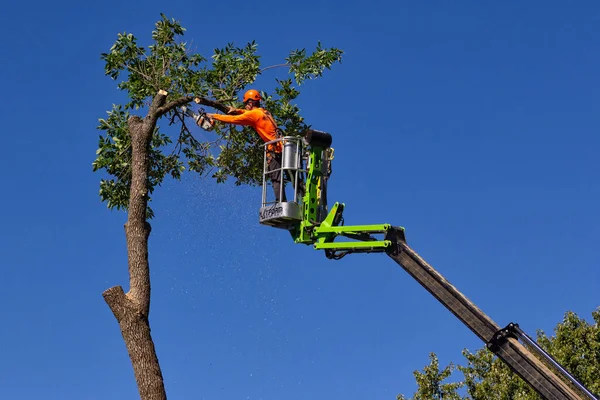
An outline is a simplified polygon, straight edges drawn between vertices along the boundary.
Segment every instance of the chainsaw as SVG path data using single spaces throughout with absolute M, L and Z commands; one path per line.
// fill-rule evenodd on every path
M 210 131 L 214 129 L 215 123 L 213 119 L 207 117 L 204 109 L 200 108 L 197 114 L 192 111 L 187 106 L 183 105 L 181 108 L 182 112 L 193 119 L 196 123 L 199 126 L 206 131 Z

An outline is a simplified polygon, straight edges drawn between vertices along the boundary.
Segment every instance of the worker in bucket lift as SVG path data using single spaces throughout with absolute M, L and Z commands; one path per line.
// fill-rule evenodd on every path
M 238 109 L 231 107 L 228 111 L 228 115 L 207 113 L 206 117 L 216 120 L 236 125 L 251 126 L 265 142 L 276 140 L 278 128 L 276 123 L 270 112 L 265 109 L 260 107 L 261 95 L 257 90 L 251 89 L 246 92 L 243 97 L 244 109 Z M 285 190 L 282 190 L 281 158 L 282 154 L 282 147 L 280 142 L 268 145 L 267 160 L 267 171 L 270 177 L 277 202 L 287 202 L 286 197 Z

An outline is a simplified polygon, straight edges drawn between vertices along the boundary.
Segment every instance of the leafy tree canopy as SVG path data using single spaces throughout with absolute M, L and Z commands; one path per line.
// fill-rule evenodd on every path
M 127 93 L 128 103 L 115 104 L 98 126 L 101 131 L 96 159 L 93 163 L 93 170 L 106 172 L 108 177 L 100 181 L 100 196 L 110 209 L 127 209 L 131 182 L 131 149 L 130 120 L 136 112 L 147 111 L 143 121 L 155 124 L 149 151 L 148 196 L 169 176 L 178 180 L 185 170 L 193 171 L 202 176 L 211 176 L 221 183 L 233 176 L 237 185 L 261 183 L 262 157 L 259 137 L 249 128 L 238 130 L 231 126 L 218 125 L 211 133 L 188 128 L 192 120 L 181 112 L 179 107 L 198 99 L 200 105 L 211 106 L 225 112 L 229 106 L 242 107 L 238 101 L 240 92 L 255 82 L 260 74 L 271 68 L 284 67 L 288 69 L 288 79 L 275 79 L 275 89 L 270 93 L 263 92 L 263 106 L 271 112 L 285 135 L 299 135 L 308 128 L 297 105 L 292 102 L 300 95 L 298 87 L 306 81 L 321 77 L 325 70 L 340 62 L 343 52 L 336 48 L 323 48 L 320 42 L 311 54 L 304 49 L 292 50 L 281 64 L 262 67 L 254 40 L 241 47 L 229 43 L 222 48 L 216 48 L 210 58 L 193 52 L 182 38 L 186 30 L 180 23 L 161 14 L 161 18 L 155 25 L 150 46 L 141 47 L 133 33 L 121 33 L 107 53 L 100 56 L 105 63 L 105 74 L 118 82 L 118 88 Z M 154 111 L 150 106 L 159 90 L 167 93 L 166 103 Z M 155 123 L 163 117 L 172 127 L 169 131 Z M 153 216 L 152 210 L 148 207 L 148 218 Z

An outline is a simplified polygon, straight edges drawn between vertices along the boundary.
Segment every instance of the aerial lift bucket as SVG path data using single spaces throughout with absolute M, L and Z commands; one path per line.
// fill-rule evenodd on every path
M 302 166 L 304 153 L 303 138 L 301 137 L 286 136 L 265 143 L 264 148 L 263 180 L 262 185 L 262 203 L 259 215 L 259 221 L 261 224 L 283 229 L 289 230 L 298 225 L 303 218 L 302 207 L 302 197 L 303 177 L 306 171 Z M 278 202 L 269 199 L 275 196 L 272 194 L 270 175 L 279 170 L 268 171 L 269 148 L 279 142 L 282 148 L 280 173 L 281 181 L 281 186 L 280 199 L 284 192 L 289 200 L 284 202 Z M 291 188 L 286 193 L 286 186 L 291 182 Z M 287 194 L 293 194 L 288 197 Z

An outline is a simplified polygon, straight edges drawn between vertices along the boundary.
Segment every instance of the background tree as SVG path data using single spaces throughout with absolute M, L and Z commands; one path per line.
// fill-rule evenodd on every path
M 427 398 L 436 399 L 462 399 L 484 400 L 488 399 L 511 400 L 537 400 L 542 398 L 531 387 L 509 369 L 506 365 L 484 346 L 474 353 L 464 350 L 463 355 L 466 360 L 466 365 L 456 367 L 464 375 L 461 381 L 446 384 L 444 397 L 422 397 L 425 395 L 434 396 L 442 392 L 438 389 L 442 380 L 449 379 L 455 366 L 451 364 L 440 372 L 435 353 L 430 354 L 431 363 L 421 372 L 415 371 L 418 389 L 414 396 L 414 400 Z M 554 336 L 548 336 L 541 330 L 537 332 L 537 343 L 596 396 L 600 395 L 600 323 L 600 307 L 592 312 L 593 324 L 589 323 L 572 312 L 567 312 L 562 320 L 554 329 Z M 398 399 L 405 399 L 402 395 L 398 395 Z M 458 394 L 464 392 L 464 398 Z
M 193 53 L 182 40 L 185 30 L 180 23 L 162 14 L 152 33 L 152 44 L 142 48 L 132 33 L 121 33 L 109 51 L 100 56 L 105 63 L 105 73 L 118 82 L 118 87 L 128 95 L 128 102 L 123 105 L 114 105 L 98 127 L 102 132 L 92 170 L 105 172 L 108 176 L 100 180 L 100 196 L 110 209 L 124 209 L 128 215 L 125 225 L 130 287 L 126 294 L 120 285 L 107 289 L 102 295 L 118 321 L 132 364 L 140 395 L 143 400 L 167 399 L 164 384 L 149 325 L 150 295 L 151 290 L 148 257 L 148 238 L 152 229 L 148 221 L 155 215 L 149 204 L 154 190 L 169 176 L 179 180 L 184 170 L 193 171 L 202 176 L 212 176 L 220 183 L 233 176 L 237 185 L 261 183 L 262 152 L 258 146 L 260 139 L 250 128 L 240 129 L 218 126 L 212 133 L 202 132 L 203 141 L 196 138 L 187 125 L 191 120 L 182 113 L 179 107 L 192 102 L 226 112 L 229 106 L 241 106 L 238 102 L 239 92 L 254 82 L 263 71 L 276 67 L 287 67 L 289 78 L 277 81 L 272 94 L 264 93 L 266 107 L 273 113 L 285 135 L 298 135 L 308 128 L 293 101 L 299 94 L 298 86 L 306 80 L 318 78 L 335 63 L 341 61 L 342 51 L 336 48 L 324 49 L 320 43 L 310 55 L 305 49 L 292 51 L 282 64 L 262 68 L 254 41 L 238 48 L 231 43 L 215 50 L 210 60 L 197 53 Z M 167 121 L 168 131 L 157 125 L 160 119 Z M 143 117 L 132 113 L 144 113 Z
M 457 394 L 457 390 L 464 385 L 460 382 L 445 382 L 451 375 L 456 367 L 451 363 L 440 371 L 438 356 L 434 353 L 429 354 L 430 364 L 424 368 L 422 372 L 418 371 L 414 371 L 414 375 L 418 385 L 417 391 L 412 398 L 415 400 L 459 400 L 462 398 Z M 397 396 L 397 400 L 407 400 L 402 394 Z

